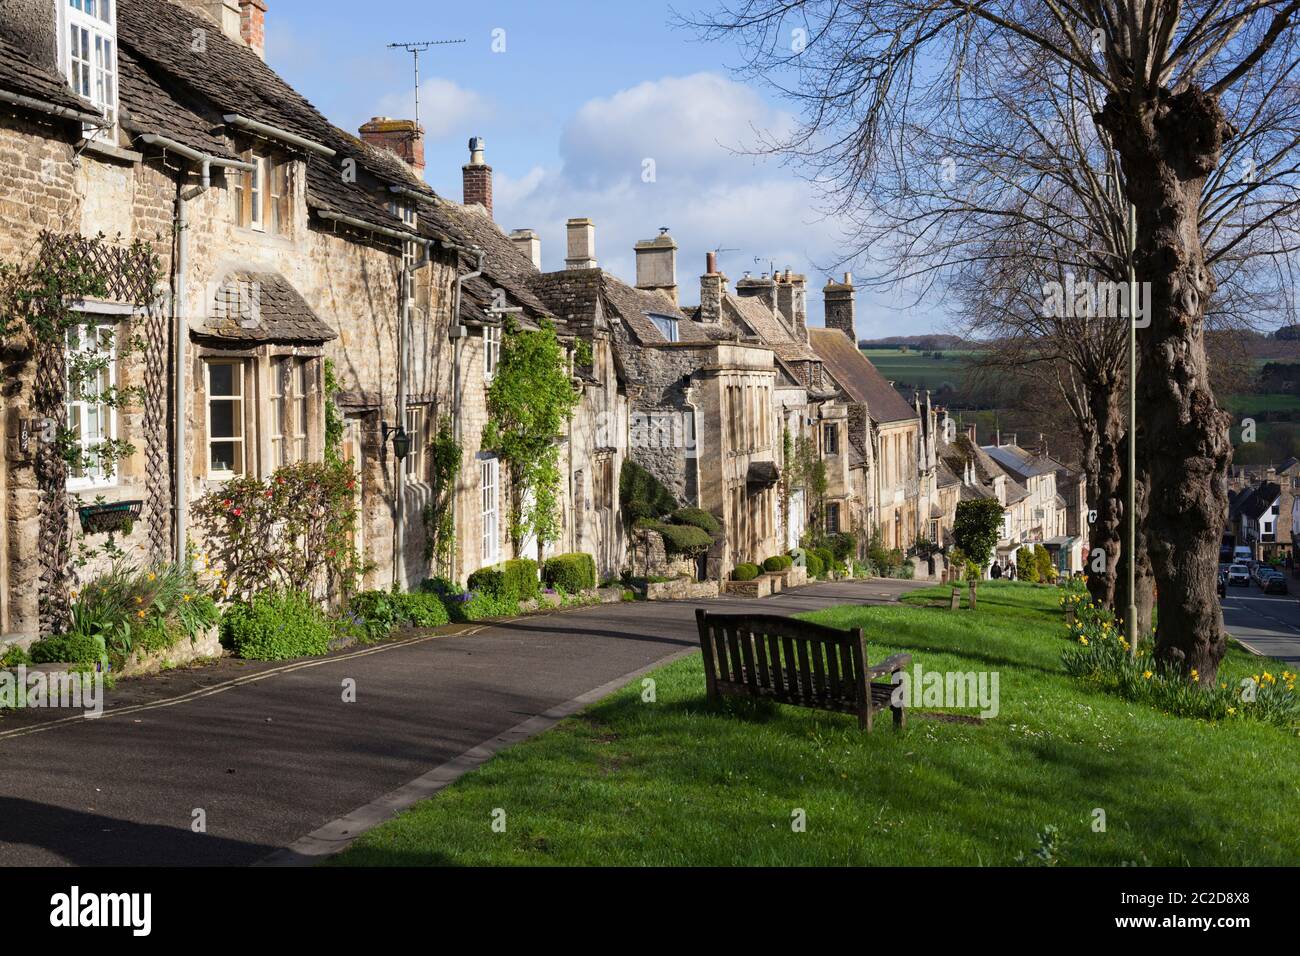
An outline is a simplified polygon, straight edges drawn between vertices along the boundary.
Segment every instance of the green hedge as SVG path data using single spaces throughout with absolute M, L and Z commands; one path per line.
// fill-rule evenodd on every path
M 54 635 L 36 642 L 29 648 L 28 655 L 33 664 L 56 663 L 95 664 L 105 659 L 105 648 L 103 640 L 84 634 Z
M 759 576 L 760 570 L 758 566 L 752 563 L 741 563 L 735 567 L 732 573 L 732 580 L 740 582 L 744 582 L 754 580 Z
M 706 552 L 714 543 L 713 536 L 701 528 L 690 525 L 672 524 L 661 522 L 643 522 L 641 527 L 659 533 L 663 537 L 666 552 L 670 554 L 696 555 Z
M 778 572 L 788 570 L 793 566 L 793 559 L 785 555 L 777 555 L 766 559 L 763 563 L 764 570 L 768 572 Z
M 620 474 L 619 490 L 620 502 L 625 521 L 630 525 L 642 520 L 654 520 L 678 509 L 678 502 L 662 483 L 650 472 L 628 458 L 623 464 Z
M 543 566 L 543 579 L 548 586 L 572 594 L 597 587 L 595 558 L 589 553 L 570 553 L 548 559 Z
M 537 562 L 525 558 L 507 561 L 496 567 L 483 568 L 471 574 L 468 580 L 468 590 L 478 593 L 484 593 L 490 596 L 516 602 L 536 599 L 540 593 Z
M 807 550 L 805 557 L 807 573 L 810 578 L 817 578 L 821 577 L 825 570 L 825 564 L 817 553 L 811 550 Z
M 299 592 L 267 593 L 255 595 L 251 602 L 238 602 L 230 606 L 222 617 L 221 628 L 222 643 L 240 657 L 255 660 L 281 660 L 326 654 L 332 634 L 330 625 L 320 608 L 306 595 Z
M 834 567 L 836 560 L 830 548 L 824 547 L 809 549 L 810 555 L 816 555 L 819 559 L 822 566 L 822 570 L 819 574 L 824 573 Z
M 691 526 L 701 529 L 711 535 L 715 535 L 721 530 L 721 526 L 717 518 L 709 512 L 702 509 L 690 507 L 685 507 L 677 510 L 671 516 L 674 523 Z

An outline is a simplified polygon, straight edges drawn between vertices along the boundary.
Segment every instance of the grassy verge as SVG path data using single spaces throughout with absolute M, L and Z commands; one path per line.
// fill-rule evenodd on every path
M 999 672 L 1001 713 L 981 725 L 918 718 L 901 734 L 883 720 L 871 736 L 859 733 L 853 719 L 793 708 L 734 702 L 716 708 L 706 704 L 698 654 L 655 672 L 654 703 L 638 681 L 545 734 L 503 753 L 438 796 L 361 838 L 337 863 L 348 865 L 486 864 L 673 865 L 1011 864 L 1032 854 L 1049 825 L 1058 828 L 1052 859 L 1062 864 L 1242 865 L 1295 863 L 1300 853 L 1294 810 L 1300 803 L 1300 746 L 1292 733 L 1254 722 L 1209 723 L 1169 716 L 1077 682 L 1063 674 L 1059 656 L 1068 647 L 1056 591 L 1019 584 L 982 584 L 978 611 L 954 613 L 926 604 L 945 603 L 946 588 L 914 592 L 907 606 L 833 608 L 809 616 L 826 624 L 865 627 L 871 660 L 906 650 L 927 670 Z M 806 814 L 806 832 L 793 832 L 792 814 Z M 1105 832 L 1094 830 L 1098 808 L 1105 813 Z M 494 812 L 506 829 L 493 831 Z

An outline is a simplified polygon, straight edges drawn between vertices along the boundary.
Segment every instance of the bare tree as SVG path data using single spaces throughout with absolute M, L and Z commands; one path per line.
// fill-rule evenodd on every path
M 1018 92 L 1033 94 L 1026 74 L 1048 83 L 1075 84 L 1071 110 L 1042 137 L 1066 137 L 1091 127 L 1114 156 L 1118 176 L 1073 192 L 1121 197 L 1135 208 L 1137 280 L 1149 289 L 1150 325 L 1141 332 L 1142 457 L 1147 462 L 1149 553 L 1159 586 L 1158 660 L 1212 682 L 1225 647 L 1214 581 L 1230 451 L 1226 421 L 1210 386 L 1203 331 L 1216 292 L 1260 251 L 1273 255 L 1279 280 L 1285 280 L 1297 199 L 1294 20 L 1300 0 L 731 0 L 715 15 L 694 22 L 707 33 L 739 36 L 747 70 L 773 83 L 799 106 L 805 121 L 792 138 L 767 144 L 802 162 L 855 227 L 857 256 L 881 262 L 890 281 L 915 281 L 922 292 L 968 261 L 993 228 L 1006 228 L 981 205 L 993 188 L 1033 196 L 1041 178 L 998 145 L 1007 132 L 995 122 Z M 1103 272 L 1108 253 L 1088 242 L 1059 257 L 1075 236 L 1065 231 L 1044 265 Z M 965 175 L 961 203 L 936 185 L 959 163 Z M 970 153 L 938 155 L 946 141 L 975 145 Z M 1106 229 L 1122 230 L 1127 216 L 1111 216 Z M 1019 66 L 1035 58 L 1046 69 L 1034 74 Z M 1079 166 L 1073 175 L 1088 178 L 1095 170 Z

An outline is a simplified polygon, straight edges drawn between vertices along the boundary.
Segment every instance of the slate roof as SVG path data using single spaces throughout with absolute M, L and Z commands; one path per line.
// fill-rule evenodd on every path
M 120 120 L 123 127 L 135 133 L 158 133 L 206 154 L 229 159 L 237 158 L 222 130 L 225 121 L 207 106 L 197 101 L 183 102 L 184 97 L 179 90 L 169 92 L 153 68 L 142 62 L 126 47 L 118 47 Z
M 566 270 L 535 276 L 530 285 L 574 331 L 590 331 L 602 318 L 604 322 L 620 321 L 638 343 L 648 345 L 667 343 L 667 339 L 646 313 L 654 313 L 678 320 L 679 341 L 709 344 L 710 340 L 698 324 L 689 320 L 686 314 L 663 292 L 635 289 L 600 268 Z
M 1279 497 L 1281 492 L 1280 486 L 1273 482 L 1262 482 L 1243 498 L 1240 507 L 1240 513 L 1253 520 L 1257 520 L 1272 507 Z
M 525 308 L 525 317 L 555 319 L 555 313 L 537 294 L 532 287 L 535 277 L 540 275 L 529 257 L 523 254 L 480 206 L 469 207 L 443 200 L 421 205 L 421 217 L 443 231 L 456 236 L 486 252 L 482 276 L 464 283 L 461 320 L 482 321 L 481 310 L 491 305 L 494 288 L 503 288 L 515 305 Z M 477 309 L 478 314 L 468 310 Z
M 228 38 L 209 19 L 164 0 L 128 0 L 118 8 L 119 46 L 142 71 L 157 80 L 152 85 L 133 69 L 131 89 L 123 88 L 123 106 L 132 116 L 149 117 L 158 125 L 153 131 L 199 148 L 192 114 L 206 121 L 237 113 L 336 150 L 335 157 L 306 153 L 308 204 L 315 210 L 329 210 L 392 229 L 407 229 L 400 219 L 388 212 L 385 186 L 401 174 L 403 184 L 428 191 L 428 187 L 412 176 L 397 171 L 386 152 L 369 147 L 354 136 L 332 125 L 316 108 L 250 50 Z M 193 30 L 205 29 L 205 48 L 201 53 L 192 49 Z M 356 162 L 356 182 L 348 182 L 342 166 L 348 158 Z M 442 239 L 446 236 L 430 228 L 420 230 L 426 237 Z M 227 142 L 225 129 L 214 126 L 209 132 Z M 188 107 L 179 113 L 177 104 Z
M 762 301 L 755 297 L 726 294 L 724 298 L 725 303 L 733 308 L 743 322 L 751 328 L 765 344 L 772 348 L 779 358 L 786 362 L 819 361 L 817 353 L 807 344 L 796 338 L 782 320 L 765 307 Z
M 90 113 L 97 112 L 92 105 L 73 94 L 66 80 L 56 71 L 31 60 L 24 50 L 0 36 L 0 87 L 15 93 L 46 101 L 58 106 Z
M 318 317 L 308 304 L 286 279 L 277 273 L 259 272 L 233 272 L 226 277 L 216 295 L 211 314 L 197 334 L 242 343 L 285 342 L 319 343 L 337 338 L 337 333 Z
M 1017 445 L 983 446 L 983 451 L 1012 476 L 1022 481 L 1032 477 L 1055 473 L 1064 466 L 1054 460 L 1033 454 Z
M 915 419 L 916 411 L 901 397 L 868 359 L 859 351 L 857 346 L 841 330 L 825 328 L 809 328 L 810 344 L 824 364 L 825 368 L 854 401 L 866 404 L 869 416 L 877 422 L 886 423 Z

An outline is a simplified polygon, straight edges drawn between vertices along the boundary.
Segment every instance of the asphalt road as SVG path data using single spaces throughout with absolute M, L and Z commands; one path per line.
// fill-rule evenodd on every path
M 285 668 L 256 668 L 235 684 L 215 684 L 179 699 L 166 697 L 166 677 L 125 683 L 109 694 L 104 718 L 0 728 L 0 865 L 241 865 L 253 863 L 538 715 L 618 678 L 698 645 L 691 603 L 628 603 L 525 618 L 466 633 L 371 649 Z M 762 612 L 789 614 L 833 605 L 887 602 L 915 586 L 910 582 L 875 580 L 814 585 L 761 601 Z M 754 602 L 723 599 L 701 603 L 721 610 L 755 606 Z M 343 683 L 348 677 L 356 682 L 356 702 L 343 702 Z M 194 832 L 191 825 L 201 811 L 207 832 Z
M 1255 653 L 1277 658 L 1292 663 L 1300 663 L 1300 580 L 1289 579 L 1290 595 L 1265 595 L 1253 583 L 1248 587 L 1229 587 L 1222 603 L 1226 630 Z

